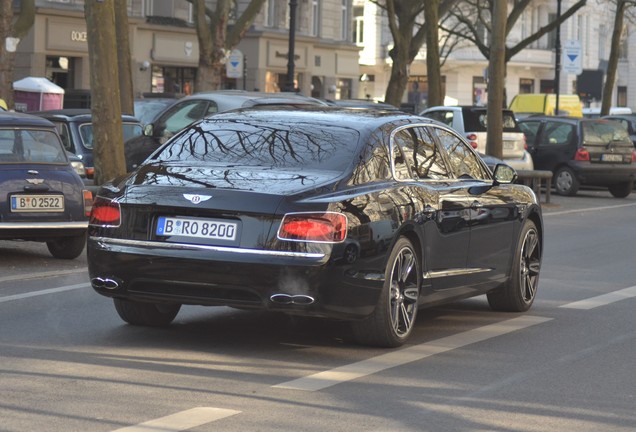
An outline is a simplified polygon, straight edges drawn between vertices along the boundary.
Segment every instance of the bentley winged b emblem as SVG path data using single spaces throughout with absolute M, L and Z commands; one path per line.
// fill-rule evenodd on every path
M 202 202 L 206 201 L 212 198 L 212 196 L 203 195 L 191 194 L 183 194 L 184 198 L 185 198 L 190 201 L 194 204 L 198 204 Z

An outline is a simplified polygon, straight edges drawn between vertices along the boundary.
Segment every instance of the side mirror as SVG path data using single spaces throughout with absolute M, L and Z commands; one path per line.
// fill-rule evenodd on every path
M 496 183 L 499 184 L 507 184 L 514 183 L 517 178 L 517 174 L 515 170 L 511 167 L 505 164 L 496 164 L 493 175 Z
M 149 123 L 144 126 L 143 133 L 146 136 L 152 137 L 154 132 L 154 128 L 153 124 Z

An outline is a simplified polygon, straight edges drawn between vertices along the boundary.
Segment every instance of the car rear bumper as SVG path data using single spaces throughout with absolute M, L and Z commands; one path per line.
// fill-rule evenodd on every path
M 348 319 L 360 318 L 369 315 L 377 302 L 383 281 L 348 271 L 348 267 L 331 262 L 328 254 L 302 253 L 179 244 L 149 241 L 123 240 L 89 236 L 87 251 L 90 280 L 95 291 L 106 296 L 142 301 L 214 306 L 222 305 L 245 308 L 263 309 L 301 315 Z
M 80 221 L 78 222 L 0 222 L 0 239 L 12 239 L 35 240 L 37 241 L 54 238 L 78 236 L 86 233 L 88 225 L 88 221 Z
M 526 150 L 521 158 L 514 158 L 512 159 L 504 158 L 505 163 L 513 168 L 518 171 L 523 170 L 533 170 L 534 166 L 532 158 L 530 154 Z
M 576 174 L 577 178 L 581 184 L 600 186 L 606 186 L 614 184 L 627 182 L 636 180 L 636 164 L 607 164 L 584 162 L 579 162 L 573 161 L 570 166 Z

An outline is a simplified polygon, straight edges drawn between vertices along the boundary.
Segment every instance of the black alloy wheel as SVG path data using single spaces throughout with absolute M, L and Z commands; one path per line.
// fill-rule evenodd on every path
M 491 308 L 498 311 L 519 312 L 527 311 L 531 306 L 536 296 L 538 285 L 542 254 L 540 236 L 536 226 L 531 220 L 526 220 L 521 233 L 520 240 L 515 252 L 510 278 L 503 287 L 487 294 L 487 298 Z
M 367 319 L 352 322 L 352 328 L 356 341 L 361 344 L 385 347 L 396 347 L 401 345 L 407 340 L 413 329 L 416 320 L 422 275 L 420 259 L 410 240 L 402 236 L 396 243 L 390 254 L 385 272 L 385 282 L 377 305 L 373 313 Z

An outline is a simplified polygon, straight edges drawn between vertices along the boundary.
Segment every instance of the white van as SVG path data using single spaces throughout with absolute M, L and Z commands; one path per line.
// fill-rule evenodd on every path
M 597 107 L 595 108 L 583 108 L 583 116 L 587 118 L 596 118 L 600 117 L 601 107 Z M 628 115 L 632 114 L 632 110 L 628 107 L 610 107 L 609 115 Z

